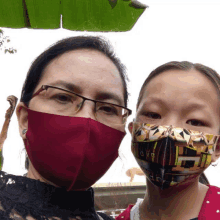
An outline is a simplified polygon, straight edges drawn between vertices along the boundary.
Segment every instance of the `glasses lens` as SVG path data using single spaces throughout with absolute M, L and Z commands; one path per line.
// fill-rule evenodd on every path
M 50 110 L 51 113 L 51 110 L 54 114 L 67 115 L 71 115 L 75 112 L 77 112 L 80 107 L 83 100 L 82 98 L 76 95 L 71 93 L 57 88 L 52 88 L 50 87 L 46 89 L 48 90 L 44 90 L 42 93 L 45 99 L 45 104 L 49 106 Z
M 110 125 L 113 124 L 117 125 L 116 124 L 120 125 L 125 124 L 128 115 L 128 111 L 125 109 L 124 108 L 113 105 L 110 104 L 97 102 L 96 105 L 96 114 L 97 120 L 101 122 L 102 123 Z
M 44 104 L 48 107 L 49 111 L 48 113 L 56 114 L 61 115 L 67 116 L 71 116 L 79 110 L 84 101 L 82 97 L 80 97 L 77 95 L 67 91 L 58 88 L 54 88 L 48 87 L 47 89 L 42 91 L 40 94 L 44 100 Z M 114 104 L 110 104 L 106 103 L 96 102 L 96 119 L 100 122 L 107 125 L 111 126 L 112 125 L 124 125 L 126 122 L 127 118 L 129 114 L 128 110 L 121 107 L 115 106 Z

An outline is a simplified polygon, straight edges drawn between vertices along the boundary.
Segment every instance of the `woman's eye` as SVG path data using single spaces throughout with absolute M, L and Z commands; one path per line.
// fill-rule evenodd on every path
M 201 121 L 193 119 L 194 120 L 189 120 L 186 122 L 190 125 L 195 126 L 206 126 L 204 125 L 206 124 Z
M 151 112 L 147 112 L 149 113 L 145 113 L 144 115 L 149 118 L 156 119 L 161 119 L 161 116 L 159 114 Z
M 67 95 L 62 95 L 64 94 L 60 95 L 62 94 L 58 95 L 55 95 L 53 98 L 58 101 L 64 103 L 68 102 L 72 102 L 72 98 L 71 97 Z
M 109 106 L 103 106 L 99 108 L 98 111 L 101 111 L 107 114 L 112 114 L 117 115 L 118 114 L 117 110 L 113 107 Z

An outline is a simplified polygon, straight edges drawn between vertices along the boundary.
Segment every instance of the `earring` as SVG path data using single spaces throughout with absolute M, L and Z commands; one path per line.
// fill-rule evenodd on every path
M 22 133 L 23 135 L 26 134 L 27 130 L 28 129 L 23 129 Z
M 218 165 L 219 161 L 215 161 L 217 162 L 213 162 L 212 161 L 211 166 L 216 167 Z

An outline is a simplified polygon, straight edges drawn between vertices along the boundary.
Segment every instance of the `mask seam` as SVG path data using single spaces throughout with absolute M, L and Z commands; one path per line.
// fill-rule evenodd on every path
M 77 179 L 78 175 L 82 169 L 82 165 L 85 159 L 85 153 L 87 149 L 85 146 L 83 154 L 84 155 L 82 160 L 80 168 L 77 173 L 76 177 L 72 182 L 72 183 L 68 189 L 67 191 L 71 191 L 70 190 L 74 185 Z M 90 125 L 90 119 L 88 119 L 88 124 L 87 122 L 88 127 L 87 125 L 88 129 L 88 136 L 87 145 L 89 143 L 90 133 L 91 132 Z

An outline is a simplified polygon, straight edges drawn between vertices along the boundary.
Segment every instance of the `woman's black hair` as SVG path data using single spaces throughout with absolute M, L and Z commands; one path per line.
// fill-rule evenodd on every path
M 21 99 L 20 101 L 24 103 L 28 106 L 31 99 L 34 91 L 40 80 L 42 78 L 45 67 L 54 59 L 59 56 L 67 52 L 80 49 L 91 49 L 99 51 L 105 55 L 114 63 L 118 70 L 122 80 L 124 92 L 124 97 L 125 107 L 127 107 L 128 97 L 127 84 L 128 78 L 125 72 L 125 66 L 121 62 L 115 55 L 114 51 L 110 43 L 100 37 L 90 36 L 78 36 L 76 37 L 72 37 L 60 40 L 56 43 L 50 47 L 36 58 L 29 69 L 27 76 L 22 89 Z
M 25 81 L 22 90 L 21 97 L 20 101 L 24 103 L 28 106 L 31 99 L 34 91 L 42 77 L 45 69 L 48 64 L 54 59 L 63 54 L 70 51 L 82 49 L 89 49 L 96 50 L 102 53 L 107 57 L 114 63 L 118 70 L 121 77 L 123 86 L 124 94 L 124 99 L 125 107 L 127 107 L 128 97 L 129 94 L 127 90 L 127 84 L 128 78 L 125 71 L 126 70 L 125 66 L 121 63 L 120 59 L 116 57 L 112 46 L 109 42 L 104 39 L 100 37 L 90 36 L 79 36 L 73 37 L 63 39 L 59 41 L 50 47 L 37 57 L 30 67 Z M 28 169 L 29 165 L 29 161 L 26 155 L 25 168 Z

